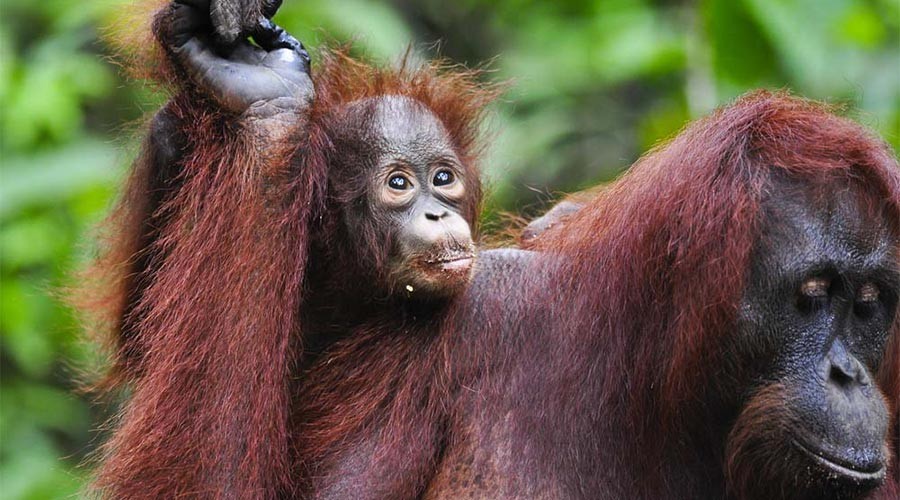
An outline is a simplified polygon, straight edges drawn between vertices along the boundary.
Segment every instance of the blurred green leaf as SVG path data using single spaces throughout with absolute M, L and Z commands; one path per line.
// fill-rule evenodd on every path
M 35 48 L 31 56 L 25 60 L 9 92 L 10 104 L 0 110 L 4 125 L 4 140 L 9 147 L 16 149 L 31 147 L 43 140 L 58 143 L 73 139 L 75 134 L 80 130 L 80 123 L 83 118 L 82 104 L 85 99 L 103 95 L 113 83 L 109 69 L 94 56 L 76 52 L 72 50 L 80 44 L 76 36 L 61 36 L 44 42 Z
M 761 32 L 758 25 L 748 13 L 743 2 L 730 0 L 709 0 L 703 3 L 704 24 L 709 36 L 709 46 L 712 53 L 712 63 L 720 89 L 724 95 L 730 97 L 736 95 L 749 88 L 771 84 L 778 81 L 779 61 L 769 42 Z
M 4 499 L 12 500 L 38 500 L 67 498 L 76 496 L 85 482 L 85 472 L 74 468 L 72 464 L 59 458 L 57 450 L 44 433 L 34 429 L 30 432 L 18 434 L 16 441 L 4 443 L 4 447 L 15 452 L 5 456 L 0 466 L 0 482 Z
M 855 3 L 850 6 L 840 22 L 839 29 L 840 36 L 845 40 L 865 48 L 876 48 L 886 40 L 887 30 L 877 13 L 870 5 L 863 3 Z
M 62 148 L 29 156 L 14 157 L 4 160 L 4 167 L 1 172 L 3 181 L 0 185 L 0 219 L 13 215 L 25 207 L 64 200 L 71 196 L 97 184 L 109 184 L 121 173 L 117 166 L 117 160 L 122 153 L 114 144 L 101 142 L 97 140 L 86 139 Z
M 310 44 L 310 36 L 320 41 L 353 40 L 371 56 L 378 60 L 385 61 L 395 58 L 413 44 L 415 39 L 406 24 L 395 9 L 383 3 L 369 0 L 348 0 L 339 2 L 286 2 L 274 19 Z

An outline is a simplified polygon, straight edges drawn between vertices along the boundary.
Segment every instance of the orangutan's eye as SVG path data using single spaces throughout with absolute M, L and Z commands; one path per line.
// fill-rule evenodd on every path
M 827 297 L 829 292 L 830 282 L 827 278 L 819 277 L 814 277 L 806 280 L 801 284 L 800 291 L 801 295 L 807 298 L 817 299 Z
M 396 190 L 405 190 L 410 189 L 411 185 L 410 181 L 402 174 L 394 174 L 389 178 L 388 183 L 389 187 Z
M 455 180 L 455 176 L 451 171 L 446 169 L 442 169 L 435 173 L 433 180 L 433 185 L 438 187 L 447 185 L 452 184 Z
M 876 302 L 879 300 L 880 294 L 878 287 L 872 283 L 866 283 L 859 289 L 856 300 L 861 303 L 867 303 L 867 304 Z

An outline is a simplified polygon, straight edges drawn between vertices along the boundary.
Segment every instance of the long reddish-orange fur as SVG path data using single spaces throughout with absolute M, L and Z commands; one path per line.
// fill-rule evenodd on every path
M 762 221 L 760 203 L 773 171 L 787 172 L 804 180 L 814 189 L 852 184 L 861 186 L 875 213 L 897 227 L 900 216 L 900 167 L 885 143 L 850 120 L 836 116 L 831 108 L 781 93 L 756 92 L 691 125 L 677 137 L 644 157 L 622 178 L 558 228 L 552 228 L 531 247 L 539 251 L 576 257 L 557 279 L 571 281 L 570 294 L 554 300 L 577 303 L 577 311 L 560 316 L 559 330 L 599 335 L 606 374 L 596 377 L 605 401 L 625 400 L 624 427 L 635 434 L 640 456 L 630 458 L 652 472 L 668 447 L 675 446 L 691 426 L 704 425 L 698 417 L 708 410 L 703 391 L 708 386 L 696 377 L 728 362 L 721 347 L 724 337 L 731 335 L 749 267 L 751 252 Z M 878 375 L 879 385 L 892 407 L 891 442 L 897 442 L 897 417 L 900 400 L 900 312 L 892 325 L 884 363 Z M 894 449 L 889 482 L 881 491 L 888 497 L 897 490 L 897 453 Z M 623 394 L 621 373 L 628 371 L 627 392 Z M 585 358 L 584 370 L 597 361 Z M 576 359 L 598 354 L 574 354 Z
M 127 183 L 125 193 L 111 218 L 107 248 L 94 269 L 104 300 L 89 301 L 87 309 L 105 327 L 116 363 L 105 386 L 126 389 L 130 395 L 115 423 L 113 435 L 103 449 L 95 486 L 100 494 L 113 498 L 173 498 L 181 495 L 234 498 L 272 498 L 292 492 L 293 484 L 288 451 L 288 419 L 302 341 L 301 313 L 306 294 L 316 288 L 305 281 L 311 261 L 309 243 L 326 213 L 328 169 L 335 153 L 328 134 L 339 108 L 354 100 L 388 94 L 410 96 L 428 107 L 444 123 L 466 167 L 476 180 L 477 135 L 484 109 L 493 92 L 476 82 L 476 74 L 434 63 L 417 66 L 405 62 L 394 68 L 379 69 L 353 59 L 341 50 L 323 50 L 314 64 L 315 105 L 287 143 L 257 145 L 238 118 L 221 112 L 168 63 L 147 72 L 176 93 L 167 106 L 187 140 L 186 155 L 159 207 L 152 203 L 153 151 L 147 144 Z M 480 185 L 473 183 L 468 210 L 473 221 L 480 202 Z M 169 13 L 164 7 L 153 22 L 157 34 L 164 32 Z
M 773 172 L 789 172 L 816 190 L 851 180 L 872 207 L 872 215 L 895 226 L 900 219 L 900 169 L 888 146 L 852 121 L 835 116 L 828 107 L 780 93 L 756 92 L 691 125 L 677 137 L 644 157 L 620 181 L 596 194 L 583 208 L 529 243 L 538 253 L 530 267 L 476 279 L 477 296 L 464 298 L 439 329 L 432 324 L 371 327 L 334 348 L 309 375 L 298 456 L 305 459 L 310 491 L 361 482 L 365 491 L 399 491 L 414 498 L 436 483 L 443 494 L 461 494 L 445 469 L 473 467 L 471 454 L 454 463 L 455 448 L 490 443 L 497 425 L 509 436 L 508 469 L 477 469 L 471 474 L 497 486 L 500 497 L 511 487 L 519 494 L 588 498 L 707 498 L 742 492 L 739 475 L 725 472 L 727 464 L 741 465 L 724 455 L 728 424 L 709 395 L 727 384 L 715 367 L 729 367 L 724 341 L 733 333 L 753 249 L 763 223 L 762 202 Z M 900 377 L 900 314 L 893 322 L 884 362 L 877 377 L 891 408 L 891 443 L 896 443 Z M 751 426 L 776 423 L 779 393 L 774 387 L 761 393 L 741 422 Z M 898 490 L 898 458 L 894 448 L 887 482 L 875 496 L 892 499 Z M 424 455 L 413 454 L 408 442 L 440 445 Z M 488 432 L 471 434 L 485 419 Z M 768 407 L 769 420 L 761 419 L 759 405 Z

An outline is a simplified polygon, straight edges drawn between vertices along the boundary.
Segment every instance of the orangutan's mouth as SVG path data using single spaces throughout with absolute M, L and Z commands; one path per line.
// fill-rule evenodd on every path
M 832 453 L 824 450 L 818 446 L 812 446 L 798 439 L 791 440 L 795 446 L 814 461 L 831 472 L 860 483 L 865 482 L 879 483 L 884 480 L 886 473 L 883 461 L 873 461 L 869 463 L 862 463 L 856 462 L 849 458 L 836 456 Z
M 474 253 L 467 251 L 453 252 L 442 253 L 425 259 L 426 264 L 434 266 L 440 266 L 441 269 L 451 271 L 468 269 L 472 264 L 474 257 Z

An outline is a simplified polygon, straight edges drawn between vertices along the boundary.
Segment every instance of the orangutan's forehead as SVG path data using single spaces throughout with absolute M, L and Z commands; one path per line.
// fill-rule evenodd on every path
M 772 193 L 764 203 L 768 224 L 763 229 L 769 244 L 780 242 L 795 248 L 797 252 L 811 254 L 806 256 L 807 260 L 825 259 L 837 261 L 857 259 L 862 266 L 866 261 L 883 259 L 896 253 L 898 235 L 885 209 L 872 206 L 873 200 L 851 183 L 824 189 L 813 189 L 788 181 L 781 180 L 771 187 Z
M 371 124 L 375 132 L 391 144 L 399 144 L 415 142 L 423 142 L 435 144 L 448 142 L 449 134 L 439 118 L 425 105 L 411 97 L 395 95 L 385 95 L 356 101 L 349 106 L 349 118 L 365 120 Z

